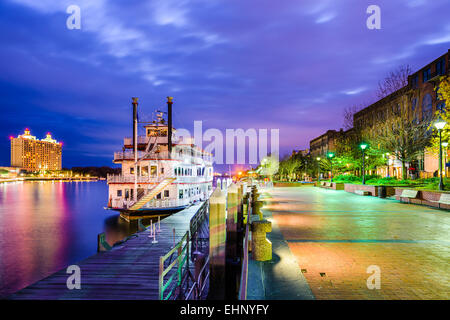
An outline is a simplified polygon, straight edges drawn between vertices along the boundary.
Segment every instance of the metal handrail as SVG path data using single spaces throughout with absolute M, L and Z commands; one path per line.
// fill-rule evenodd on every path
M 176 289 L 181 287 L 183 280 L 187 271 L 183 272 L 185 264 L 186 266 L 186 270 L 189 270 L 189 231 L 187 231 L 181 240 L 165 255 L 160 257 L 159 274 L 159 300 L 169 300 L 174 293 Z M 165 261 L 172 257 L 177 252 L 177 258 L 166 267 L 164 265 Z M 177 264 L 177 270 L 165 282 L 164 278 L 173 268 Z M 166 296 L 165 292 L 171 285 L 176 276 L 177 277 L 177 281 L 176 285 L 172 287 Z
M 198 280 L 194 281 L 193 285 L 189 291 L 185 298 L 185 300 L 190 300 L 192 293 L 193 295 L 194 300 L 200 300 L 206 287 L 207 281 L 205 280 L 208 280 L 210 275 L 210 271 L 207 267 L 209 264 L 209 256 L 208 256 L 200 272 L 199 271 Z

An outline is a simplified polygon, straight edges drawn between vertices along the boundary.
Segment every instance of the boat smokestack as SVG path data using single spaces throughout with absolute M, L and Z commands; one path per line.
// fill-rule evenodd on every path
M 171 156 L 172 148 L 172 107 L 173 101 L 172 103 L 173 97 L 167 97 L 168 115 L 168 148 L 169 156 Z
M 133 97 L 132 99 L 133 111 L 133 147 L 135 154 L 137 151 L 137 126 L 138 118 L 137 113 L 138 99 L 137 97 Z

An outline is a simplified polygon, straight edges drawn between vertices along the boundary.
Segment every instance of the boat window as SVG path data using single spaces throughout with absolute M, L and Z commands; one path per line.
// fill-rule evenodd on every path
M 117 197 L 122 197 L 122 190 L 117 190 Z
M 161 167 L 161 174 L 164 174 L 164 167 Z
M 134 174 L 134 167 L 130 167 L 130 174 Z
M 129 189 L 125 189 L 125 199 L 128 199 L 129 197 Z
M 152 176 L 156 176 L 157 174 L 157 166 L 152 165 L 151 167 L 150 165 L 150 175 Z
M 148 176 L 149 171 L 148 166 L 145 166 L 141 168 L 141 175 L 144 176 Z
M 164 190 L 164 197 L 167 198 L 169 197 L 169 190 Z
M 179 199 L 183 199 L 183 190 L 179 190 Z
M 161 199 L 161 192 L 157 194 L 156 199 Z

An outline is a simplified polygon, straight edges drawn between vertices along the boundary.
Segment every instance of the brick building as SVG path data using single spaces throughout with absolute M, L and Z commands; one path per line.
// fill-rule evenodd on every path
M 338 131 L 334 130 L 329 130 L 325 133 L 320 136 L 315 138 L 310 141 L 310 153 L 313 158 L 321 156 L 326 156 L 327 152 L 336 150 L 336 144 L 338 139 L 344 136 L 346 133 L 342 128 Z
M 450 75 L 449 69 L 450 61 L 450 49 L 447 52 L 409 76 L 407 85 L 354 114 L 353 122 L 355 127 L 345 132 L 333 130 L 329 130 L 322 135 L 310 141 L 310 150 L 313 157 L 325 155 L 329 151 L 336 151 L 336 140 L 339 138 L 350 138 L 356 134 L 364 130 L 370 135 L 378 135 L 380 128 L 376 123 L 385 121 L 395 113 L 402 111 L 401 115 L 405 115 L 412 121 L 430 121 L 437 110 L 443 110 L 446 104 L 438 96 L 437 91 L 440 77 L 444 75 Z M 424 151 L 415 165 L 423 177 L 431 177 L 438 169 L 438 156 Z M 401 177 L 402 173 L 401 163 L 392 156 L 389 156 L 389 176 Z M 386 175 L 388 166 L 377 168 L 377 173 L 381 175 Z
M 446 104 L 438 97 L 437 90 L 441 76 L 450 74 L 448 66 L 449 66 L 450 49 L 448 52 L 431 62 L 408 77 L 408 84 L 404 87 L 394 92 L 382 99 L 354 114 L 354 126 L 357 131 L 371 128 L 370 134 L 376 135 L 380 129 L 375 126 L 377 122 L 386 120 L 396 112 L 404 111 L 401 113 L 405 115 L 412 121 L 430 121 L 437 110 L 443 110 Z M 423 177 L 431 177 L 438 168 L 438 160 L 437 155 L 428 153 L 424 149 L 424 153 L 417 159 L 417 168 Z M 389 175 L 400 177 L 402 173 L 401 163 L 391 156 L 390 162 Z M 378 174 L 387 175 L 387 166 L 378 170 Z

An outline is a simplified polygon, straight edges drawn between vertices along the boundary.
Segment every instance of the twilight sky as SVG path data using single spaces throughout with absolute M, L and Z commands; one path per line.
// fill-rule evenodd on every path
M 191 129 L 195 120 L 203 120 L 203 128 L 280 128 L 280 147 L 282 155 L 294 149 L 309 147 L 309 140 L 328 130 L 342 127 L 344 107 L 373 100 L 378 81 L 389 71 L 403 64 L 409 64 L 414 71 L 445 53 L 450 47 L 450 2 L 446 0 L 289 0 L 284 1 L 258 0 L 2 0 L 0 6 L 0 105 L 3 121 L 0 131 L 0 165 L 10 165 L 9 136 L 20 134 L 26 126 L 41 139 L 48 130 L 63 143 L 63 166 L 92 165 L 111 165 L 113 152 L 120 150 L 123 136 L 131 136 L 131 96 L 139 96 L 141 113 L 151 114 L 154 109 L 164 107 L 165 96 L 174 96 L 174 126 Z M 381 6 L 381 30 L 368 30 L 366 26 L 366 8 L 372 4 Z M 75 4 L 81 8 L 81 30 L 70 30 L 66 28 L 67 6 Z

